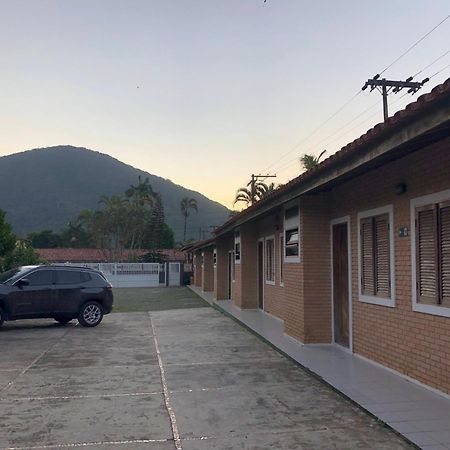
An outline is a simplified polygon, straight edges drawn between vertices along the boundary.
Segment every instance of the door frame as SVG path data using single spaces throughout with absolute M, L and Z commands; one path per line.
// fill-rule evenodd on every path
M 261 311 L 265 311 L 265 237 L 257 239 L 257 305 L 256 309 Z M 262 280 L 259 279 L 259 244 L 262 243 Z M 259 306 L 259 293 L 260 295 L 259 289 L 260 283 L 262 287 L 262 304 L 263 302 L 262 310 Z
M 335 339 L 334 308 L 334 288 L 333 265 L 333 226 L 345 223 L 347 226 L 347 244 L 348 258 L 348 300 L 349 322 L 349 345 L 348 350 L 353 354 L 353 322 L 352 299 L 352 264 L 351 241 L 351 221 L 350 216 L 344 216 L 330 221 L 330 265 L 331 269 L 330 271 L 331 293 L 331 314 L 332 344 L 336 345 Z M 341 348 L 346 348 L 340 345 Z

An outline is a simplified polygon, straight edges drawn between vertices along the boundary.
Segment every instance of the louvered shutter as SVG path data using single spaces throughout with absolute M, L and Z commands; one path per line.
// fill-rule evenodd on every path
M 375 295 L 374 268 L 374 253 L 373 230 L 373 221 L 371 217 L 366 219 L 362 219 L 360 224 L 361 238 L 361 288 L 362 294 L 371 295 Z
M 386 298 L 390 298 L 390 252 L 389 229 L 389 216 L 387 215 L 378 216 L 374 218 L 375 248 L 375 295 Z
M 448 202 L 439 205 L 439 232 L 440 260 L 441 304 L 444 306 L 450 307 L 450 203 Z
M 433 205 L 416 209 L 416 256 L 417 278 L 417 294 L 418 302 L 428 304 L 438 304 L 438 293 L 437 240 L 437 226 L 436 207 Z

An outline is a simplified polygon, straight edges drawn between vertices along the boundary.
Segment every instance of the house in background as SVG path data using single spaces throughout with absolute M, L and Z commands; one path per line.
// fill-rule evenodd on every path
M 103 272 L 114 287 L 145 287 L 168 286 L 178 286 L 184 284 L 184 278 L 190 275 L 191 265 L 185 264 L 186 254 L 178 249 L 165 249 L 157 250 L 158 255 L 163 257 L 164 263 L 130 263 L 129 260 L 142 257 L 147 254 L 150 250 L 121 250 L 121 259 L 108 252 L 100 249 L 86 248 L 49 248 L 47 249 L 35 249 L 41 259 L 51 264 L 59 263 L 66 264 L 82 265 L 94 268 Z
M 305 344 L 332 344 L 396 371 L 426 385 L 450 395 L 450 79 L 382 123 L 376 126 L 313 169 L 301 175 L 234 217 L 217 229 L 212 239 L 191 244 L 189 249 L 194 261 L 194 284 L 206 292 L 211 292 L 218 303 L 230 299 L 237 308 L 258 310 L 282 320 L 286 334 Z
M 113 258 L 106 252 L 101 249 L 89 248 L 44 248 L 35 250 L 39 254 L 40 258 L 51 263 L 63 263 L 67 262 L 72 263 L 97 263 L 120 262 L 129 262 L 132 257 L 142 257 L 150 251 L 144 249 L 138 250 L 124 250 L 121 252 L 122 258 L 118 261 Z M 176 249 L 162 249 L 156 251 L 164 257 L 166 261 L 173 262 L 185 262 L 186 256 L 184 252 Z

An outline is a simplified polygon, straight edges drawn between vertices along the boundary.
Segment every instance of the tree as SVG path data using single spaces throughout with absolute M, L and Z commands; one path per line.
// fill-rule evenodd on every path
M 242 187 L 237 190 L 235 198 L 234 203 L 243 202 L 248 206 L 252 205 L 266 196 L 272 192 L 277 188 L 274 183 L 267 185 L 262 182 L 257 182 L 253 184 L 253 189 L 249 189 L 246 187 Z
M 42 262 L 39 256 L 33 248 L 25 242 L 20 240 L 15 243 L 13 250 L 7 254 L 4 258 L 3 263 L 3 270 L 8 270 L 12 268 L 24 265 L 34 265 L 38 264 Z
M 192 209 L 198 212 L 198 208 L 196 199 L 185 197 L 181 200 L 180 204 L 181 214 L 183 215 L 184 219 L 184 224 L 183 241 L 186 241 L 187 217 L 188 218 L 190 214 L 189 210 Z
M 95 243 L 92 238 L 91 234 L 87 231 L 82 222 L 78 220 L 70 221 L 67 226 L 63 228 L 60 234 L 62 247 L 79 248 L 90 248 L 95 247 Z
M 17 239 L 15 235 L 12 233 L 12 229 L 10 225 L 4 220 L 6 215 L 4 211 L 0 210 L 0 258 L 2 259 L 14 250 Z
M 62 246 L 62 238 L 59 234 L 54 232 L 51 230 L 46 229 L 38 232 L 32 232 L 27 235 L 27 240 L 33 248 L 56 248 Z
M 319 163 L 322 157 L 326 152 L 326 150 L 323 150 L 317 157 L 313 155 L 308 154 L 304 154 L 304 155 L 300 157 L 300 162 L 305 170 L 309 170 L 317 166 Z

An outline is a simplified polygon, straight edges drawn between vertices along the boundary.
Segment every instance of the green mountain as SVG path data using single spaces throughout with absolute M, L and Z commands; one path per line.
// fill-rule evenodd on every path
M 200 229 L 205 230 L 211 225 L 220 225 L 229 217 L 229 210 L 222 205 L 209 199 L 200 193 L 187 189 L 168 180 L 148 173 L 123 163 L 108 155 L 82 148 L 70 146 L 58 146 L 31 150 L 16 154 L 0 157 L 0 208 L 7 212 L 6 218 L 18 235 L 24 236 L 30 232 L 45 229 L 59 230 L 84 209 L 99 209 L 98 199 L 103 195 L 109 196 L 122 193 L 132 184 L 136 184 L 139 176 L 143 179 L 148 177 L 154 190 L 162 195 L 167 223 L 173 228 L 176 240 L 181 240 L 183 231 L 183 218 L 180 212 L 180 201 L 185 196 L 196 198 L 198 205 L 198 213 L 192 211 L 188 221 L 187 237 L 198 239 L 200 235 Z

